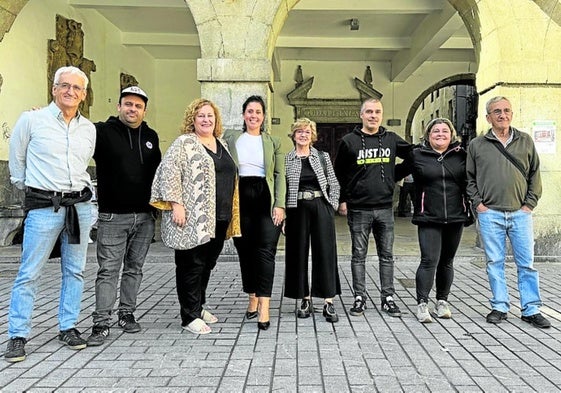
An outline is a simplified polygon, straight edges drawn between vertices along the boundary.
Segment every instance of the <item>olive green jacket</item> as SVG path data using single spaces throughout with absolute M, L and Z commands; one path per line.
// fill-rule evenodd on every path
M 265 132 L 262 133 L 265 173 L 266 180 L 271 197 L 271 211 L 275 207 L 285 208 L 286 200 L 285 160 L 285 155 L 281 150 L 281 143 L 279 139 Z M 232 157 L 239 167 L 239 162 L 236 147 L 236 141 L 244 132 L 240 130 L 226 130 L 222 137 L 226 142 Z
M 506 150 L 519 161 L 525 171 L 524 176 L 493 144 L 501 143 L 494 135 L 491 130 L 471 141 L 469 145 L 466 165 L 467 179 L 467 192 L 475 208 L 481 203 L 492 209 L 502 211 L 516 211 L 525 205 L 532 209 L 536 207 L 542 193 L 542 186 L 540 174 L 540 160 L 531 136 L 512 127 L 513 140 L 506 146 Z

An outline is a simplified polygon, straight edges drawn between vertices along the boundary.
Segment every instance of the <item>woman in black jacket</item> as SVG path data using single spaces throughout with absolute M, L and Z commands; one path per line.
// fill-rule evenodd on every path
M 467 220 L 467 207 L 464 196 L 467 182 L 465 172 L 466 152 L 456 140 L 456 132 L 450 120 L 443 118 L 438 118 L 431 121 L 425 129 L 423 142 L 414 148 L 404 162 L 396 167 L 397 178 L 401 178 L 412 172 L 416 189 L 412 223 L 418 226 L 418 236 L 421 254 L 421 261 L 416 273 L 416 287 L 418 307 L 417 318 L 421 323 L 430 323 L 432 319 L 428 306 L 429 294 L 436 277 L 436 315 L 440 318 L 451 318 L 451 313 L 447 300 L 453 280 L 453 260 L 460 242 L 464 224 Z

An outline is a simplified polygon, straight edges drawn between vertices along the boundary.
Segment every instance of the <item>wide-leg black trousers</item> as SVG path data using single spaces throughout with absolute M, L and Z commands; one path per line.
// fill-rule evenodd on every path
M 324 198 L 316 198 L 312 200 L 299 200 L 296 208 L 287 209 L 287 214 L 285 228 L 285 253 L 286 257 L 285 266 L 285 287 L 284 296 L 296 299 L 300 299 L 310 295 L 310 290 L 308 268 L 308 257 L 311 244 L 312 261 L 311 297 L 331 298 L 341 293 L 337 262 L 336 236 L 333 207 L 326 202 Z

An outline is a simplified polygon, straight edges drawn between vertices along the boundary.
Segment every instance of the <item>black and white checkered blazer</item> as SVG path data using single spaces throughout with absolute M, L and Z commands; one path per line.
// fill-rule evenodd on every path
M 331 160 L 328 153 L 319 151 L 311 146 L 310 151 L 309 161 L 312 168 L 316 175 L 322 192 L 327 201 L 332 205 L 335 210 L 338 209 L 340 190 L 340 186 L 335 175 Z M 285 166 L 287 186 L 287 195 L 286 208 L 292 208 L 297 207 L 297 196 L 302 166 L 300 158 L 298 158 L 294 149 L 285 156 Z M 323 154 L 325 158 L 327 174 L 326 178 L 320 159 L 319 154 Z M 327 190 L 329 184 L 329 194 Z

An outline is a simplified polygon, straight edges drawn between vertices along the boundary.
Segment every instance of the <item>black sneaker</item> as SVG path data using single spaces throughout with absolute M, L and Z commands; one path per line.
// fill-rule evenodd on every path
M 507 313 L 506 313 L 496 310 L 493 309 L 486 317 L 486 322 L 488 323 L 497 324 L 501 322 L 502 320 L 506 320 L 507 318 Z
M 60 342 L 68 346 L 70 349 L 79 350 L 86 348 L 87 344 L 86 340 L 82 339 L 78 330 L 74 328 L 63 331 L 60 331 L 58 338 Z
M 25 338 L 19 337 L 13 337 L 8 342 L 6 351 L 4 355 L 6 361 L 11 363 L 20 362 L 26 359 L 25 345 L 27 341 Z
M 393 317 L 401 317 L 401 312 L 399 308 L 394 301 L 392 296 L 388 296 L 383 300 L 382 301 L 381 306 L 383 311 L 385 311 L 389 315 Z
M 327 322 L 329 322 L 333 323 L 338 322 L 339 318 L 335 310 L 333 303 L 329 302 L 325 302 L 327 303 L 324 303 L 323 311 L 323 315 L 326 319 Z
M 363 300 L 362 296 L 356 296 L 353 305 L 350 310 L 350 314 L 354 316 L 362 316 L 366 308 L 366 304 L 365 300 Z
M 544 317 L 543 317 L 541 313 L 539 313 L 529 316 L 523 316 L 521 317 L 522 321 L 528 322 L 529 323 L 536 327 L 544 329 L 545 328 L 550 328 L 551 326 L 551 322 Z
M 87 338 L 87 345 L 90 346 L 99 346 L 103 344 L 105 340 L 105 338 L 109 336 L 110 330 L 109 326 L 103 325 L 95 325 L 92 327 L 92 331 L 91 335 Z
M 119 317 L 118 324 L 123 330 L 124 332 L 131 333 L 135 333 L 140 332 L 141 328 L 140 324 L 136 322 L 134 315 L 132 313 L 128 313 L 124 314 L 119 313 Z
M 302 299 L 300 307 L 297 311 L 297 314 L 298 318 L 308 318 L 311 314 L 312 308 L 311 304 L 310 299 Z

